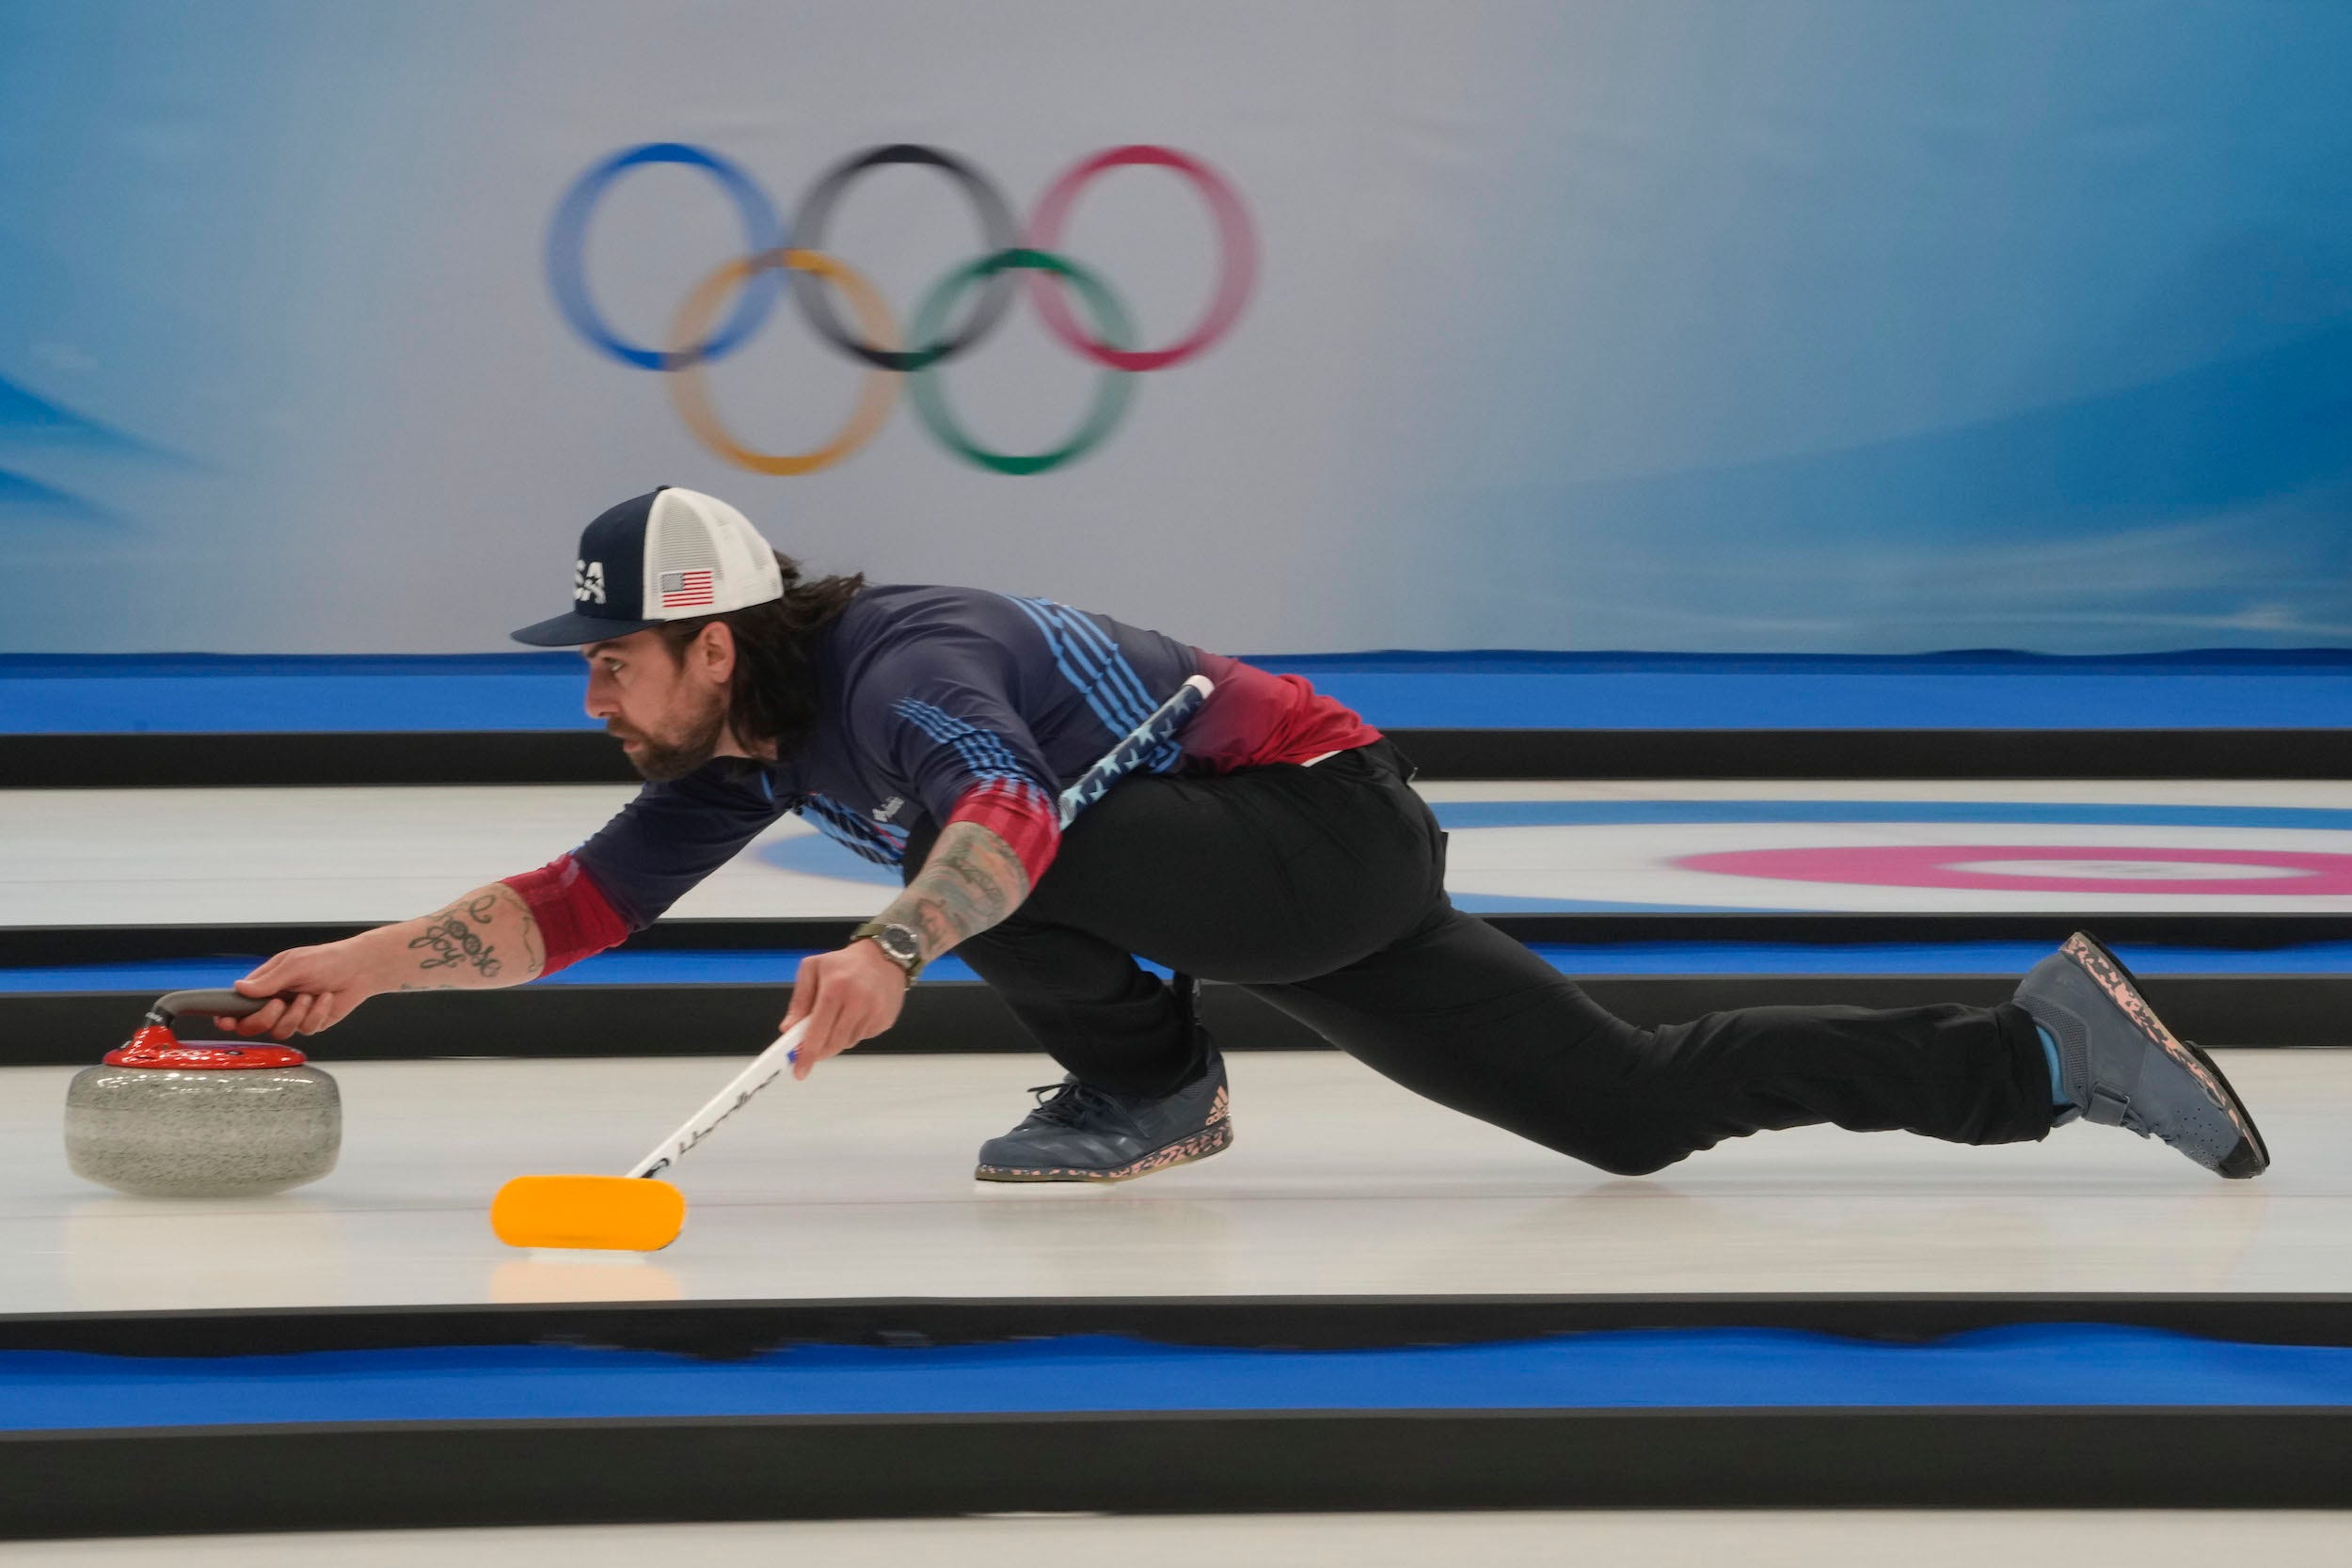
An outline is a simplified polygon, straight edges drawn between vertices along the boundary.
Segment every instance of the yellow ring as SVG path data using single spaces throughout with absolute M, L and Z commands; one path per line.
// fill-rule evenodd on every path
M 867 281 L 828 254 L 802 249 L 771 250 L 723 264 L 698 285 L 681 305 L 673 326 L 670 386 L 681 420 L 708 450 L 746 469 L 772 475 L 799 475 L 823 468 L 853 452 L 874 436 L 887 419 L 897 394 L 898 373 L 878 369 L 869 372 L 850 420 L 833 440 L 805 453 L 765 453 L 744 446 L 727 430 L 715 412 L 702 377 L 701 356 L 693 352 L 732 287 L 764 270 L 779 266 L 828 278 L 844 290 L 869 342 L 893 351 L 900 345 L 886 302 Z

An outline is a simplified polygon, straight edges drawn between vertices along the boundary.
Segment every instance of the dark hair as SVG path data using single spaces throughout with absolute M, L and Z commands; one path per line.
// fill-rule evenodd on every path
M 818 716 L 812 655 L 818 637 L 866 585 L 863 575 L 831 576 L 803 583 L 799 564 L 781 552 L 774 552 L 786 589 L 782 598 L 718 614 L 662 624 L 656 630 L 675 659 L 708 624 L 724 624 L 734 636 L 736 657 L 728 689 L 728 720 L 739 740 L 751 745 L 772 744 L 781 757 L 798 746 Z

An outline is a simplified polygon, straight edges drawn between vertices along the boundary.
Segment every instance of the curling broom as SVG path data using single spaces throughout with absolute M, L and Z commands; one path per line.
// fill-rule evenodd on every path
M 548 1175 L 516 1177 L 502 1186 L 491 1204 L 491 1225 L 500 1241 L 520 1248 L 570 1248 L 649 1252 L 666 1247 L 680 1235 L 686 1216 L 685 1195 L 660 1176 L 677 1160 L 707 1138 L 723 1121 L 787 1070 L 808 1025 L 805 1019 L 772 1042 L 691 1117 L 623 1176 Z M 1150 761 L 1200 708 L 1215 689 L 1206 677 L 1195 675 L 1059 795 L 1059 823 L 1066 828 L 1081 811 L 1102 798 L 1118 780 Z

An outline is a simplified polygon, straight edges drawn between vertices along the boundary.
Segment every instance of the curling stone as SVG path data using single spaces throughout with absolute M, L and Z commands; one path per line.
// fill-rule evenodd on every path
M 334 1168 L 341 1144 L 341 1102 L 336 1082 L 294 1049 L 268 1042 L 180 1041 L 170 1024 L 178 1015 L 245 1016 L 266 1004 L 230 990 L 189 990 L 164 995 L 128 1042 L 71 1081 L 63 1127 L 69 1165 L 77 1176 L 139 1196 L 212 1197 L 266 1195 L 315 1181 Z

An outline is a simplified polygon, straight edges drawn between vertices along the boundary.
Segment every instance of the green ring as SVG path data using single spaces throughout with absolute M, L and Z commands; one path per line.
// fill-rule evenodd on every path
M 961 432 L 947 403 L 936 359 L 910 372 L 912 403 L 923 423 L 945 447 L 966 460 L 994 472 L 1020 475 L 1041 473 L 1079 457 L 1109 435 L 1125 409 L 1133 372 L 1106 368 L 1092 406 L 1077 432 L 1062 446 L 1034 454 L 1001 453 L 980 447 Z M 910 334 L 915 355 L 930 352 L 926 346 L 941 334 L 954 302 L 964 290 L 1007 269 L 1026 269 L 1051 272 L 1072 282 L 1092 315 L 1099 339 L 1116 350 L 1129 349 L 1134 332 L 1125 312 L 1106 286 L 1073 261 L 1050 252 L 1014 247 L 977 260 L 950 273 L 921 304 Z

